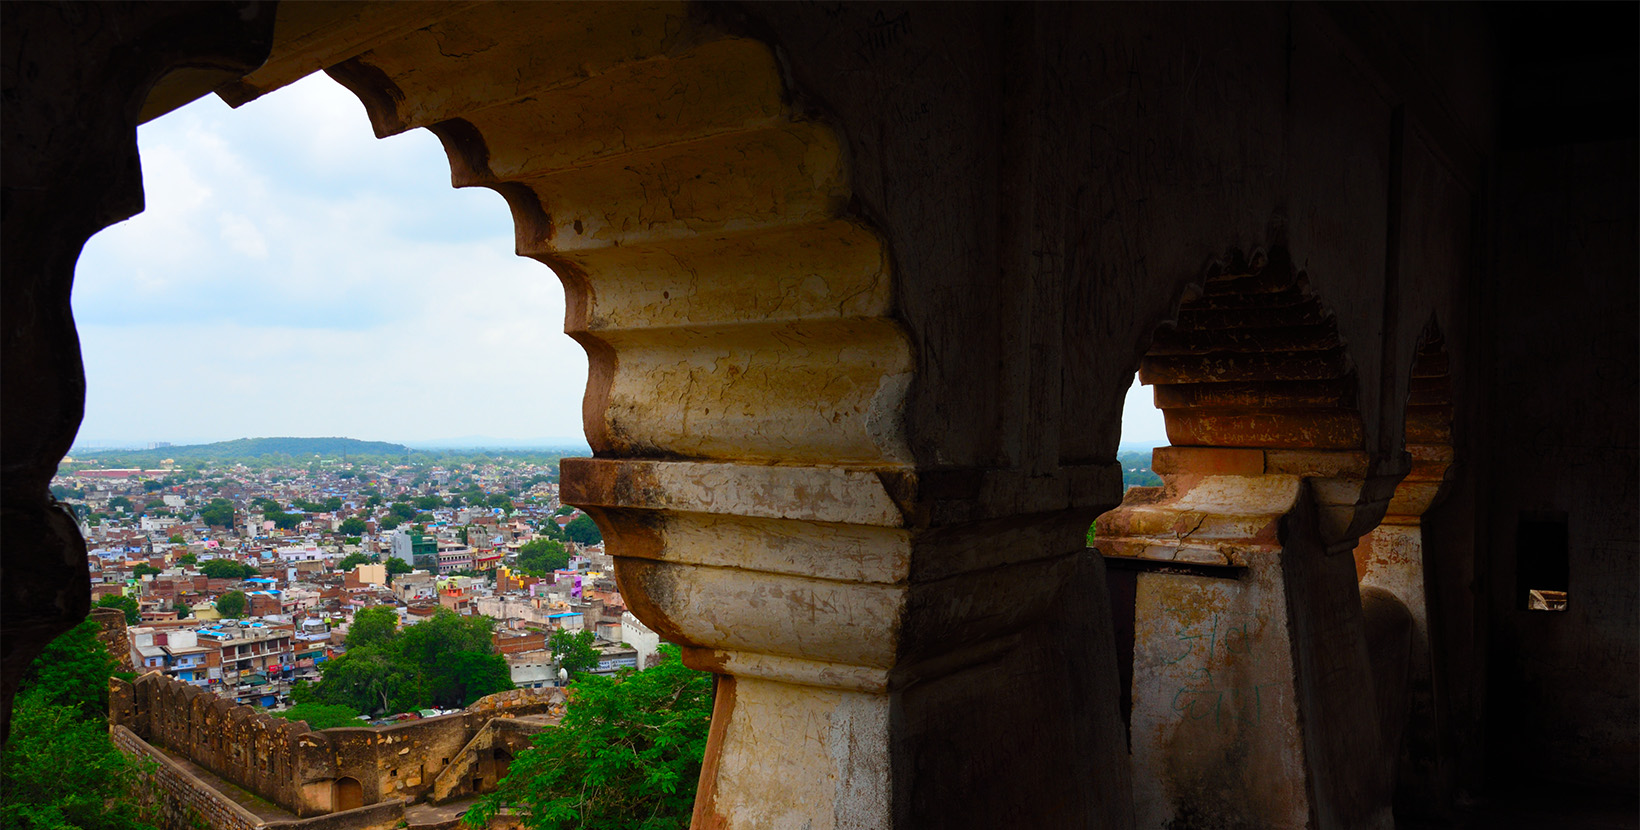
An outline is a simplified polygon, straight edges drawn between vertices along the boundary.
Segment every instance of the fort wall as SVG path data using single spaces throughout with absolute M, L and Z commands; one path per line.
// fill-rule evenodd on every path
M 160 746 L 305 819 L 353 811 L 360 807 L 423 799 L 442 770 L 492 720 L 563 712 L 564 697 L 562 689 L 513 690 L 483 698 L 466 711 L 384 727 L 343 728 L 315 731 L 302 722 L 289 722 L 155 672 L 128 683 L 117 678 L 110 680 L 110 722 L 126 737 L 122 749 L 144 756 L 163 756 L 154 749 Z M 484 780 L 485 789 L 494 787 L 494 774 Z M 133 741 L 143 745 L 136 750 L 126 745 Z M 171 811 L 180 815 L 186 811 L 179 805 Z M 177 794 L 178 805 L 188 800 Z

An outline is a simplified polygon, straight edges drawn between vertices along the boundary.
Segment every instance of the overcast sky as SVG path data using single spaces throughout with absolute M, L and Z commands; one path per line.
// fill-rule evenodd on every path
M 427 442 L 478 436 L 515 441 L 581 438 L 580 403 L 586 376 L 585 353 L 562 332 L 564 301 L 561 285 L 548 267 L 514 255 L 511 217 L 501 196 L 483 188 L 452 189 L 442 145 L 425 129 L 378 141 L 357 98 L 320 73 L 233 111 L 212 95 L 139 128 L 146 211 L 91 238 L 78 262 L 73 297 L 88 382 L 86 413 L 76 446 L 203 442 L 266 436 L 335 436 L 399 442 Z M 1122 441 L 1166 443 L 1148 388 L 1130 391 Z

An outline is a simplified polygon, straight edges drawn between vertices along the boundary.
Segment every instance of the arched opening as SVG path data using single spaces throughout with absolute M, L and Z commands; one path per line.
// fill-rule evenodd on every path
M 1113 613 L 1132 613 L 1131 645 L 1118 644 L 1119 661 L 1126 661 L 1130 698 L 1126 702 L 1139 826 L 1162 826 L 1208 816 L 1260 826 L 1302 826 L 1314 810 L 1344 811 L 1330 817 L 1351 826 L 1387 815 L 1367 780 L 1342 780 L 1327 770 L 1378 741 L 1370 700 L 1351 696 L 1373 680 L 1364 649 L 1363 615 L 1351 560 L 1344 556 L 1363 527 L 1375 525 L 1395 480 L 1372 468 L 1356 403 L 1357 376 L 1330 312 L 1283 249 L 1216 264 L 1186 295 L 1174 320 L 1158 327 L 1138 373 L 1165 416 L 1170 445 L 1156 450 L 1153 467 L 1163 486 L 1128 490 L 1122 506 L 1098 518 L 1095 542 L 1112 574 Z
M 1454 462 L 1452 389 L 1445 340 L 1433 319 L 1421 334 L 1410 371 L 1404 422 L 1405 450 L 1410 458 L 1410 471 L 1396 487 L 1381 524 L 1362 536 L 1353 551 L 1368 622 L 1368 650 L 1374 666 L 1375 694 L 1383 737 L 1385 776 L 1393 783 L 1397 812 L 1414 815 L 1430 811 L 1443 787 L 1442 752 L 1430 633 L 1431 599 L 1441 592 L 1428 582 L 1436 570 L 1429 565 L 1430 558 L 1441 553 L 1425 548 L 1422 516 L 1441 499 Z
M 333 811 L 338 812 L 358 808 L 364 806 L 363 788 L 359 780 L 351 777 L 342 777 L 335 780 L 333 786 L 332 799 Z

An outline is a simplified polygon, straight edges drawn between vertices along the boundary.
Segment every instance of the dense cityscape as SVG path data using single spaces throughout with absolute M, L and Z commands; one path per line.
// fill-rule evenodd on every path
M 74 509 L 87 542 L 94 604 L 125 609 L 131 658 L 138 671 L 156 671 L 251 706 L 280 710 L 291 705 L 293 689 L 320 681 L 323 666 L 347 653 L 348 634 L 363 611 L 386 609 L 400 628 L 431 619 L 440 611 L 490 620 L 493 653 L 505 658 L 510 685 L 526 689 L 558 685 L 566 679 L 565 652 L 573 648 L 579 659 L 569 669 L 608 674 L 653 662 L 659 639 L 624 609 L 596 525 L 583 512 L 559 504 L 556 463 L 549 458 L 496 455 L 444 460 L 353 461 L 317 455 L 303 463 L 284 457 L 183 465 L 167 457 L 152 468 L 112 468 L 69 456 L 53 493 Z M 419 717 L 418 712 L 360 711 L 376 721 Z M 597 661 L 587 664 L 582 645 L 590 645 Z M 556 655 L 548 645 L 555 632 L 561 645 Z

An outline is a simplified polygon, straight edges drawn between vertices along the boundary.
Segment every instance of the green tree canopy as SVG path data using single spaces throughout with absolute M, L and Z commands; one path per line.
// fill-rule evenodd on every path
M 524 573 L 540 577 L 549 576 L 554 570 L 567 567 L 569 559 L 569 553 L 559 541 L 539 538 L 522 545 L 516 561 L 517 568 Z
M 117 664 L 96 638 L 100 627 L 88 619 L 54 640 L 23 673 L 12 713 L 11 734 L 0 757 L 0 827 L 35 828 L 82 828 L 86 830 L 154 830 L 143 820 L 130 794 L 145 767 L 114 747 L 108 736 L 106 721 L 108 679 Z
M 100 598 L 93 607 L 107 607 L 118 608 L 123 611 L 128 625 L 135 625 L 141 622 L 139 604 L 135 597 L 116 594 L 110 594 Z
M 563 830 L 570 828 L 609 830 L 683 830 L 688 827 L 708 733 L 712 704 L 711 675 L 684 668 L 674 646 L 663 645 L 659 666 L 639 672 L 625 671 L 613 679 L 589 675 L 576 679 L 566 714 L 558 727 L 541 731 L 513 761 L 495 793 L 479 799 L 463 816 L 469 827 L 482 828 L 505 806 L 519 811 L 523 826 L 532 830 Z
M 109 499 L 109 506 L 113 509 L 123 510 L 128 512 L 133 510 L 133 505 L 130 499 L 124 496 L 117 496 Z
M 383 606 L 376 606 L 363 609 L 356 613 L 350 626 L 346 638 L 346 644 L 350 649 L 371 646 L 382 646 L 391 642 L 397 633 L 399 618 L 394 608 Z
M 276 716 L 293 722 L 300 721 L 306 722 L 311 729 L 319 730 L 343 727 L 355 727 L 365 725 L 357 718 L 360 713 L 344 705 L 317 703 L 299 703 L 284 711 L 270 713 Z
M 361 536 L 367 531 L 367 527 L 364 521 L 357 517 L 350 517 L 340 522 L 338 526 L 338 531 L 347 536 Z
M 436 495 L 420 496 L 412 500 L 413 506 L 420 510 L 424 511 L 444 507 L 446 503 Z
M 189 605 L 180 599 L 175 599 L 173 606 L 173 610 L 177 613 L 178 619 L 185 619 L 192 616 L 192 610 Z
M 341 497 L 335 496 L 327 498 L 323 504 L 324 511 L 329 512 L 334 512 L 342 509 L 344 503 Z
M 217 579 L 241 579 L 255 577 L 261 573 L 255 568 L 229 559 L 213 559 L 205 562 L 200 568 L 201 573 L 210 578 Z
M 597 667 L 601 654 L 592 646 L 596 636 L 592 631 L 584 630 L 577 632 L 571 632 L 560 629 L 548 636 L 548 649 L 557 656 L 560 667 L 573 674 L 587 671 Z
M 190 553 L 186 553 L 178 557 L 178 563 L 188 565 L 195 565 L 198 561 L 197 555 Z
M 138 564 L 133 569 L 133 575 L 138 578 L 148 575 L 156 575 L 162 572 L 161 569 L 148 564 Z
M 169 537 L 167 541 L 172 544 L 186 544 L 185 538 L 179 534 L 174 534 Z
M 391 584 L 394 576 L 401 574 L 413 572 L 414 568 L 411 564 L 395 557 L 391 557 L 387 560 L 387 564 L 388 583 Z
M 221 596 L 215 604 L 215 608 L 222 617 L 236 619 L 244 616 L 248 606 L 248 602 L 245 594 L 239 591 L 233 591 Z
M 395 632 L 387 629 L 382 613 L 393 614 L 390 608 L 361 610 L 350 627 L 347 653 L 322 665 L 320 682 L 293 692 L 295 701 L 346 705 L 360 712 L 394 712 L 431 707 L 464 707 L 485 695 L 511 688 L 510 671 L 503 656 L 494 654 L 490 630 L 494 621 L 484 617 L 463 617 L 441 607 L 430 619 Z
M 24 672 L 19 681 L 19 691 L 34 689 L 44 696 L 41 703 L 72 708 L 84 719 L 106 720 L 108 679 L 119 664 L 97 638 L 102 628 L 93 620 L 88 618 L 52 641 Z M 130 602 L 129 614 L 135 610 L 136 600 L 126 597 Z M 99 602 L 100 607 L 122 607 L 116 604 Z
M 580 544 L 587 545 L 597 544 L 602 541 L 601 533 L 596 524 L 591 518 L 585 515 L 581 515 L 572 520 L 564 527 L 564 531 L 570 540 Z
M 346 572 L 351 571 L 358 565 L 368 563 L 375 561 L 375 557 L 360 552 L 347 555 L 341 560 L 338 566 L 339 570 Z
M 210 526 L 226 528 L 232 527 L 234 511 L 232 503 L 226 499 L 217 498 L 210 501 L 200 512 L 201 520 Z

